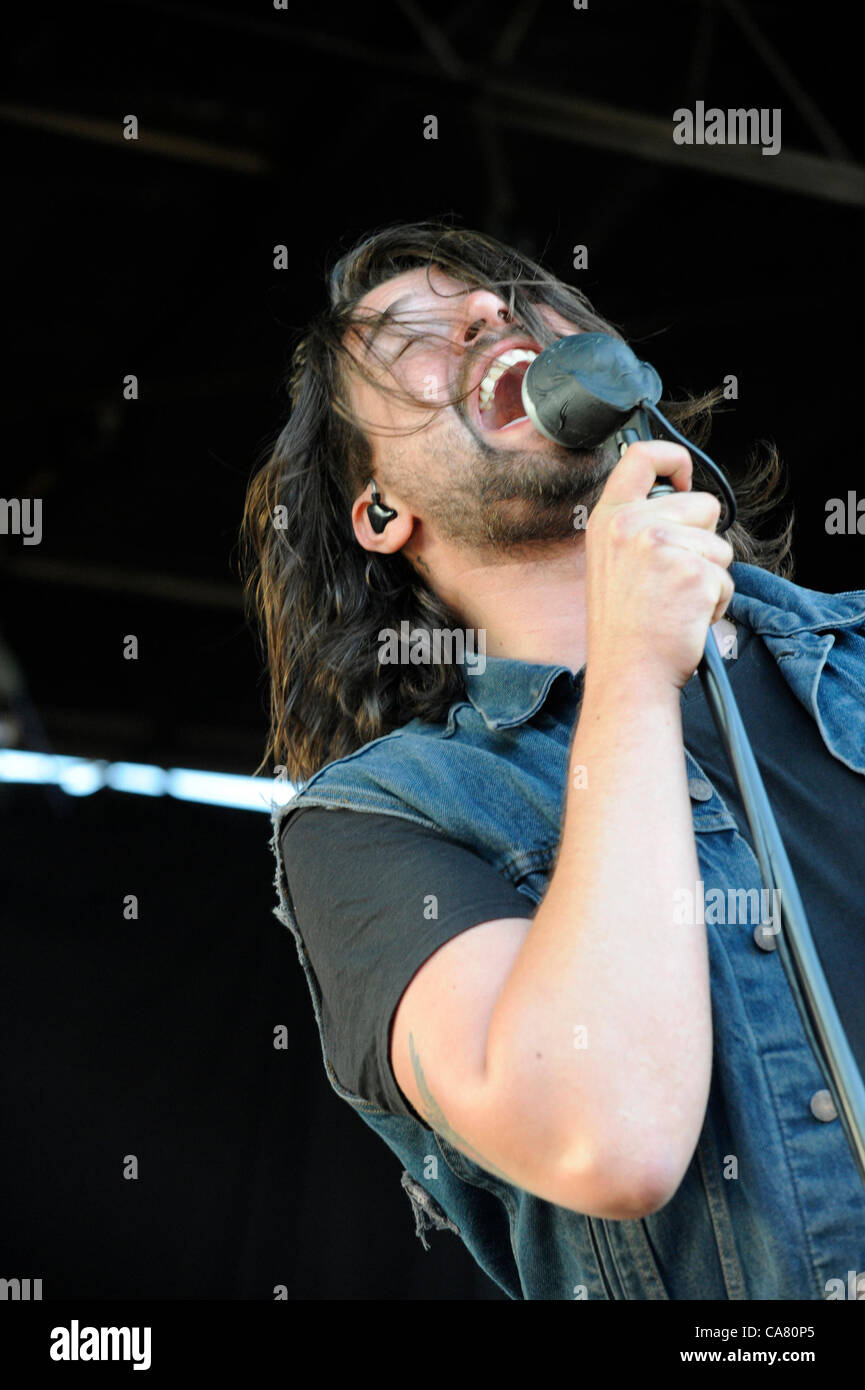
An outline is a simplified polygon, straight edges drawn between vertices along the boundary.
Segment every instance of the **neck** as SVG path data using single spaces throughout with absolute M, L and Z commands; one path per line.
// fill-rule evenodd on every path
M 518 552 L 490 557 L 456 552 L 440 544 L 426 555 L 431 583 L 441 598 L 460 614 L 467 627 L 486 630 L 486 654 L 491 657 L 510 657 L 538 664 L 563 665 L 576 674 L 586 661 L 585 542 L 581 535 L 554 543 L 525 547 Z

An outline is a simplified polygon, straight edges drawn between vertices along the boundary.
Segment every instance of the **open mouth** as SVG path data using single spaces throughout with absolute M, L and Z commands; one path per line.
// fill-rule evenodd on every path
M 531 349 L 515 348 L 504 352 L 492 362 L 479 386 L 478 406 L 480 423 L 485 430 L 500 430 L 527 418 L 522 400 L 522 380 L 531 363 L 539 353 Z

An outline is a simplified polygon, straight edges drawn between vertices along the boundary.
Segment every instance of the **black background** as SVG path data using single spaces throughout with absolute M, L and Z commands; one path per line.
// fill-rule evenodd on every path
M 704 389 L 735 373 L 740 397 L 718 420 L 711 452 L 734 475 L 760 437 L 776 441 L 790 471 L 798 583 L 827 591 L 860 587 L 862 537 L 825 534 L 826 501 L 861 485 L 858 381 L 864 179 L 855 16 L 846 6 L 594 0 L 581 12 L 568 0 L 273 7 L 267 3 L 43 5 L 8 18 L 3 107 L 6 258 L 3 496 L 43 498 L 43 543 L 0 535 L 2 683 L 7 735 L 22 748 L 251 774 L 263 753 L 266 694 L 255 644 L 243 618 L 235 541 L 247 481 L 285 417 L 281 382 L 295 332 L 323 304 L 323 271 L 360 234 L 392 221 L 449 214 L 517 245 L 581 287 L 659 370 L 669 390 Z M 395 1158 L 330 1091 L 295 946 L 274 918 L 267 816 L 103 791 L 76 799 L 52 788 L 0 786 L 4 815 L 0 1274 L 44 1279 L 44 1298 L 270 1299 L 279 1283 L 293 1299 L 496 1299 L 499 1295 L 454 1237 L 441 1233 L 422 1251 Z M 782 108 L 783 153 L 673 146 L 672 112 L 694 104 Z M 122 1179 L 124 1154 L 139 1156 L 139 1181 Z M 138 635 L 139 660 L 122 660 L 123 636 Z M 139 920 L 123 919 L 123 895 L 139 895 Z M 122 379 L 136 373 L 141 398 L 123 401 Z M 125 115 L 138 116 L 140 140 L 121 138 Z M 571 269 L 576 244 L 588 246 L 588 270 Z M 288 245 L 290 269 L 274 270 L 275 245 Z M 289 1027 L 288 1051 L 272 1047 L 276 1025 Z M 422 138 L 426 115 L 438 116 L 438 140 Z

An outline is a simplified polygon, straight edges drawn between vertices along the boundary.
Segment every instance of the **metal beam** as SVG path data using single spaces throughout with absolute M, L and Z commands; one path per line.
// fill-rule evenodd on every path
M 464 90 L 473 100 L 482 95 L 490 98 L 489 115 L 501 125 L 583 147 L 606 149 L 616 153 L 749 183 L 780 192 L 790 192 L 858 207 L 865 207 L 865 168 L 856 163 L 783 148 L 776 156 L 763 156 L 756 147 L 675 145 L 672 138 L 672 116 L 660 118 L 491 76 L 488 69 L 463 68 L 461 76 L 443 79 L 439 65 L 422 56 L 390 54 L 331 32 L 310 31 L 278 22 L 240 19 L 191 5 L 170 6 L 157 0 L 130 0 L 138 7 L 170 13 L 174 20 L 185 19 L 239 29 L 303 48 L 317 50 L 331 60 L 397 73 L 417 90 L 419 81 L 437 85 L 444 80 L 451 89 Z M 152 152 L 193 160 L 198 146 L 203 162 L 218 163 L 216 145 L 167 135 L 162 146 Z M 77 125 L 111 130 L 113 142 L 120 136 L 112 122 L 93 122 L 61 113 L 41 113 L 58 120 L 53 128 L 69 134 L 85 134 Z M 260 161 L 258 168 L 246 167 L 244 172 L 272 173 L 269 161 L 251 151 L 225 151 L 230 164 L 235 155 Z M 16 120 L 21 107 L 0 106 L 0 115 Z
M 850 160 L 849 149 L 792 72 L 777 50 L 761 32 L 752 17 L 738 0 L 719 0 L 722 4 L 798 111 L 831 158 L 841 160 Z
M 107 120 L 22 104 L 7 102 L 0 104 L 0 119 L 16 124 L 122 148 L 124 152 L 158 155 L 185 162 L 248 175 L 261 175 L 273 172 L 272 162 L 257 151 L 238 148 L 148 128 L 146 120 L 140 123 L 138 137 L 134 141 L 123 138 L 120 115 L 116 120 Z
M 538 10 L 540 0 L 520 0 L 507 18 L 498 23 L 498 35 L 491 55 L 494 65 L 507 66 L 512 64 Z
M 462 60 L 453 48 L 445 32 L 426 15 L 415 0 L 396 0 L 397 6 L 416 31 L 427 50 L 441 69 L 448 77 L 458 80 L 464 76 L 465 67 Z
M 784 148 L 775 156 L 763 156 L 759 147 L 733 145 L 675 145 L 672 138 L 672 117 L 663 119 L 577 98 L 513 89 L 511 84 L 485 78 L 480 88 L 501 103 L 492 107 L 498 124 L 573 144 L 602 149 L 679 168 L 690 168 L 705 174 L 753 183 L 778 192 L 792 192 L 858 207 L 865 207 L 865 166 Z

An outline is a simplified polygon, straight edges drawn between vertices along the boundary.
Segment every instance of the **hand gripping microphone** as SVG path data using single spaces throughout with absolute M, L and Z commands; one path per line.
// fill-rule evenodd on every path
M 865 1179 L 865 1085 L 855 1062 L 816 951 L 803 904 L 714 636 L 710 633 L 697 671 L 740 793 L 765 887 L 778 890 L 781 924 L 777 939 L 778 950 L 806 1035 L 827 1082 L 863 1183 Z M 710 469 L 724 496 L 726 512 L 717 529 L 723 533 L 736 518 L 735 496 L 722 472 L 710 458 L 675 430 L 656 406 L 663 390 L 659 376 L 650 365 L 639 360 L 624 341 L 602 333 L 582 333 L 562 338 L 538 354 L 522 377 L 522 397 L 527 416 L 542 436 L 569 449 L 593 449 L 614 435 L 621 453 L 636 440 L 652 440 L 649 414 Z M 648 497 L 677 491 L 667 482 L 657 482 Z

